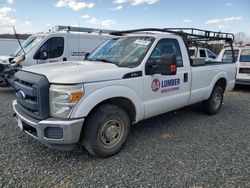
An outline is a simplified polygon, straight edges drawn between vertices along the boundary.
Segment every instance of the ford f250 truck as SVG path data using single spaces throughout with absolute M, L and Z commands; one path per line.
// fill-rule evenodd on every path
M 195 34 L 196 29 L 178 31 L 171 29 L 148 28 L 144 29 L 124 31 L 112 33 L 115 37 L 107 41 L 88 56 L 86 61 L 66 63 L 64 62 L 28 67 L 16 73 L 15 78 L 16 100 L 12 102 L 19 128 L 30 136 L 51 147 L 64 150 L 70 150 L 78 143 L 82 144 L 91 154 L 101 157 L 107 157 L 119 152 L 124 145 L 128 136 L 131 125 L 148 118 L 202 101 L 203 111 L 209 114 L 216 114 L 221 107 L 224 92 L 232 90 L 235 84 L 235 64 L 231 62 L 197 62 L 189 57 L 188 50 L 188 44 L 195 40 L 224 40 L 232 45 L 233 39 L 232 34 L 207 31 L 201 36 L 202 30 L 198 30 L 199 34 Z

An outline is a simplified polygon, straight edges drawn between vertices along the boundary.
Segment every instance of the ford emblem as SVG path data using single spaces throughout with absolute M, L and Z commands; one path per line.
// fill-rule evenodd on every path
M 20 99 L 24 100 L 26 97 L 25 93 L 21 90 L 18 90 L 17 94 Z

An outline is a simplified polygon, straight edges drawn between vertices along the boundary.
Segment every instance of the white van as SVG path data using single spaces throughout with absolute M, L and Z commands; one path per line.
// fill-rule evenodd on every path
M 234 47 L 234 55 L 236 63 L 237 70 L 236 77 L 236 84 L 245 85 L 250 85 L 250 46 L 245 46 L 247 47 Z M 227 62 L 232 62 L 232 52 L 230 47 L 225 47 L 227 48 L 222 49 L 217 59 L 217 60 Z
M 213 61 L 215 60 L 217 56 L 209 49 L 208 48 L 194 47 L 190 47 L 189 49 L 190 57 L 193 58 L 201 58 L 206 60 L 204 61 Z
M 109 33 L 114 31 L 108 30 L 97 29 L 89 28 L 71 27 L 65 26 L 54 26 L 52 30 L 46 33 L 41 33 L 35 34 L 31 36 L 17 49 L 15 53 L 9 56 L 0 56 L 0 86 L 4 85 L 3 86 L 11 84 L 11 78 L 16 71 L 9 70 L 9 67 L 17 63 L 18 58 L 18 67 L 32 66 L 33 65 L 48 63 L 52 63 L 62 61 L 79 61 L 84 60 L 86 54 L 91 52 L 97 47 L 104 42 L 113 37 Z
M 76 61 L 83 60 L 86 53 L 92 52 L 95 48 L 108 39 L 112 38 L 112 36 L 106 34 L 102 34 L 105 32 L 101 32 L 96 33 L 97 30 L 89 28 L 66 27 L 64 26 L 56 26 L 50 32 L 46 33 L 41 33 L 30 36 L 23 44 L 23 51 L 20 47 L 13 55 L 16 57 L 24 53 L 25 53 L 25 60 L 20 64 L 23 66 L 29 66 L 38 64 L 58 62 L 59 61 Z

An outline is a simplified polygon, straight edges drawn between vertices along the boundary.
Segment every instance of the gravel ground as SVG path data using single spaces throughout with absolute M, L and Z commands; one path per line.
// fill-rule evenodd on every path
M 142 122 L 133 127 L 125 148 L 118 154 L 110 158 L 102 159 L 90 156 L 87 152 L 80 148 L 72 152 L 60 152 L 47 148 L 19 130 L 12 116 L 11 102 L 14 98 L 13 89 L 0 89 L 0 187 L 190 187 L 194 188 L 207 187 L 250 187 L 250 91 L 250 87 L 241 87 L 226 95 L 221 111 L 216 116 L 209 116 L 201 113 L 196 106 L 189 107 L 173 112 L 161 115 Z

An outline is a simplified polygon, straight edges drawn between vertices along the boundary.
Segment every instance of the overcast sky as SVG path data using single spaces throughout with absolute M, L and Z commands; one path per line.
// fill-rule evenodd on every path
M 8 25 L 15 25 L 18 33 L 29 33 L 45 31 L 51 26 L 58 25 L 65 25 L 100 28 L 121 30 L 124 29 L 133 29 L 147 27 L 156 27 L 160 28 L 173 27 L 193 27 L 218 31 L 224 31 L 236 33 L 240 32 L 244 32 L 250 35 L 250 0 L 211 0 L 207 1 L 203 0 L 0 0 L 0 32 L 12 32 Z

